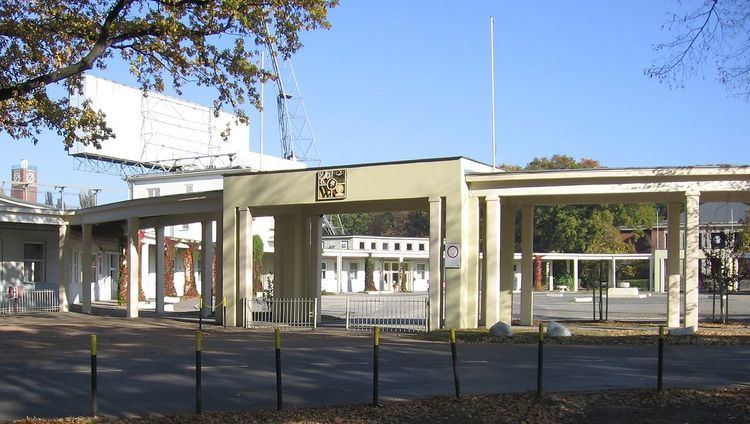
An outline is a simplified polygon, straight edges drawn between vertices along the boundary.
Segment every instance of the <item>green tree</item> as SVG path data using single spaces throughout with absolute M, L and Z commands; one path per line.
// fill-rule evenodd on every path
M 339 215 L 343 227 L 346 234 L 355 235 L 370 235 L 371 227 L 373 220 L 373 214 L 367 213 L 355 213 L 353 214 L 345 214 Z
M 253 272 L 253 295 L 264 290 L 261 278 L 262 270 L 262 264 L 264 253 L 264 246 L 262 238 L 258 234 L 252 236 L 253 247 L 253 262 L 252 266 Z
M 535 208 L 535 222 L 534 251 L 545 252 L 625 253 L 635 249 L 622 241 L 618 227 L 626 227 L 635 230 L 634 241 L 645 235 L 644 230 L 654 225 L 657 214 L 656 204 L 602 204 L 600 205 L 582 205 L 542 206 Z M 550 157 L 537 157 L 526 165 L 525 170 L 584 169 L 601 168 L 602 166 L 598 161 L 584 158 L 577 160 L 569 156 L 556 154 Z
M 48 129 L 57 133 L 68 148 L 75 143 L 99 145 L 114 134 L 106 126 L 103 115 L 86 103 L 79 108 L 71 104 L 67 95 L 56 96 L 50 85 L 61 85 L 68 94 L 80 93 L 82 89 L 82 73 L 93 68 L 104 69 L 117 57 L 124 61 L 143 89 L 161 92 L 170 84 L 178 94 L 188 85 L 206 86 L 215 88 L 214 111 L 228 105 L 243 123 L 248 119 L 240 107 L 246 101 L 258 106 L 258 82 L 272 78 L 271 74 L 255 65 L 260 51 L 269 42 L 283 56 L 291 55 L 301 47 L 300 32 L 328 26 L 327 12 L 338 0 L 278 0 L 263 2 L 238 0 L 3 0 L 0 5 L 0 129 L 16 139 L 27 138 L 36 143 L 41 130 Z

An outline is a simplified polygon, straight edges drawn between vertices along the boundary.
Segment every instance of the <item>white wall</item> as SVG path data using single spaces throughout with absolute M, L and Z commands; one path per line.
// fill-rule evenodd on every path
M 7 293 L 8 285 L 23 285 L 25 289 L 49 289 L 58 290 L 60 278 L 58 259 L 58 231 L 57 227 L 49 229 L 39 226 L 11 226 L 7 227 L 0 227 L 0 261 L 2 265 L 0 269 L 0 293 Z M 34 242 L 43 244 L 44 254 L 44 268 L 43 281 L 39 283 L 32 283 L 23 280 L 24 242 Z

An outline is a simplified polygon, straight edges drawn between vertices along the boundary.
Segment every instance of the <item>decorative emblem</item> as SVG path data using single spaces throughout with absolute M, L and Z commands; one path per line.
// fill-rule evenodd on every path
M 341 200 L 346 198 L 346 170 L 342 169 L 332 170 L 318 171 L 317 174 L 316 201 L 334 200 Z

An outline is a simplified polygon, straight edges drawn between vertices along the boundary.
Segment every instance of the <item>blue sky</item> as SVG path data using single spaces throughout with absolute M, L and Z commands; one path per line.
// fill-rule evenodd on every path
M 559 153 L 595 159 L 610 167 L 712 164 L 748 164 L 750 103 L 730 96 L 707 65 L 702 76 L 688 78 L 685 88 L 675 90 L 644 76 L 643 71 L 657 56 L 651 45 L 672 37 L 662 26 L 678 5 L 667 1 L 523 1 L 358 1 L 345 1 L 329 14 L 333 29 L 304 34 L 304 48 L 292 59 L 324 163 L 329 165 L 461 155 L 491 163 L 489 16 L 495 16 L 495 47 L 498 162 L 523 165 L 536 157 Z M 116 178 L 72 170 L 75 162 L 64 155 L 60 141 L 53 133 L 37 146 L 1 135 L 4 153 L 0 159 L 0 174 L 8 181 L 11 167 L 25 157 L 39 168 L 41 184 L 104 188 L 103 198 L 110 201 L 127 197 L 126 185 Z M 280 154 L 274 115 L 266 114 L 266 153 Z M 132 82 L 125 68 L 114 64 L 100 76 L 127 83 Z M 251 149 L 258 150 L 257 114 L 251 112 Z M 209 105 L 205 91 L 187 91 L 187 99 Z

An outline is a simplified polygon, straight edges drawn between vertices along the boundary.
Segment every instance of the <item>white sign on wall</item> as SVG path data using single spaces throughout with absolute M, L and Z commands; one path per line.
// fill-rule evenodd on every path
M 461 243 L 445 243 L 445 268 L 460 268 L 461 264 Z

